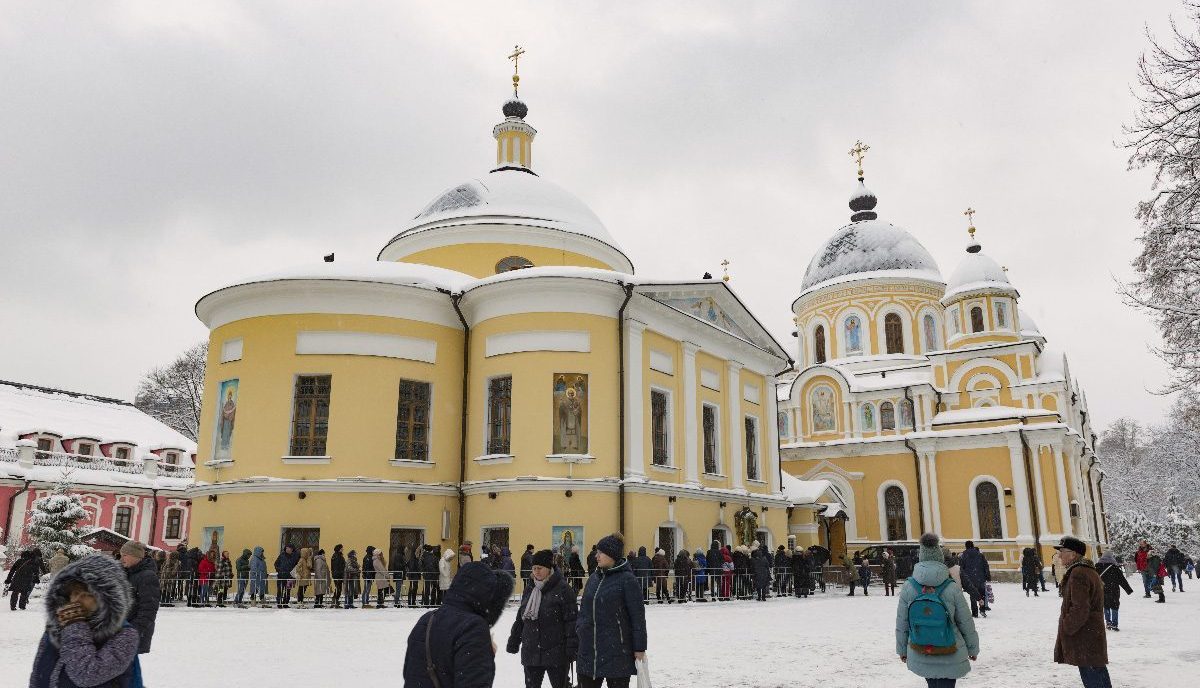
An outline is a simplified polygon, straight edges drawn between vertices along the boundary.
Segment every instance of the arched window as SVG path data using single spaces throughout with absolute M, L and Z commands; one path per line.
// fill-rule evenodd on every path
M 887 530 L 886 537 L 887 541 L 907 540 L 907 530 L 904 493 L 899 486 L 893 485 L 886 488 L 884 495 L 885 510 Z
M 825 330 L 823 325 L 818 325 L 814 332 L 814 361 L 818 364 L 826 362 L 826 353 Z
M 865 431 L 875 431 L 875 410 L 873 405 L 868 403 L 862 406 L 862 429 Z
M 972 332 L 975 333 L 981 332 L 985 330 L 983 312 L 981 307 L 976 306 L 971 308 L 970 313 L 971 324 Z
M 979 527 L 979 539 L 999 539 L 1003 537 L 1003 532 L 1001 519 L 1002 515 L 1000 507 L 999 495 L 996 485 L 989 481 L 982 481 L 975 487 L 976 508 Z
M 940 349 L 940 343 L 937 332 L 936 320 L 932 314 L 926 314 L 923 318 L 923 328 L 925 340 L 925 345 L 926 351 L 933 351 Z
M 899 402 L 900 414 L 900 420 L 899 427 L 904 430 L 915 430 L 913 407 L 913 403 L 906 399 Z
M 880 406 L 880 422 L 882 430 L 895 430 L 895 416 L 894 407 L 891 402 L 883 402 Z
M 519 256 L 509 256 L 499 261 L 495 267 L 496 273 L 499 274 L 511 271 L 533 267 L 533 263 L 527 259 Z
M 850 315 L 844 322 L 844 330 L 846 354 L 861 354 L 863 351 L 862 338 L 862 325 L 859 316 Z
M 904 353 L 904 347 L 903 328 L 900 316 L 895 313 L 890 313 L 885 316 L 884 322 L 886 347 L 886 353 L 890 354 L 899 353 Z

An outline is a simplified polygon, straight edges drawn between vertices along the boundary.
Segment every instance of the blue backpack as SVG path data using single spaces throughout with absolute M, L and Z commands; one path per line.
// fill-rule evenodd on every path
M 923 655 L 943 655 L 952 654 L 957 651 L 955 628 L 951 614 L 941 597 L 941 593 L 950 583 L 952 579 L 948 579 L 935 588 L 920 585 L 914 578 L 909 581 L 917 588 L 918 594 L 909 605 L 908 612 L 910 647 Z

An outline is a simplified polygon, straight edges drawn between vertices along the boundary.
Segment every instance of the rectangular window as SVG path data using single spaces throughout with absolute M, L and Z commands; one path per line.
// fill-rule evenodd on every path
M 669 446 L 669 435 L 668 398 L 665 392 L 651 390 L 652 464 L 665 467 L 670 465 Z
M 716 407 L 705 403 L 702 408 L 703 442 L 704 472 L 710 474 L 720 474 L 718 443 L 718 420 Z
M 128 461 L 129 457 L 129 449 L 125 447 L 117 447 L 114 452 L 114 458 L 120 461 Z
M 505 526 L 494 526 L 483 528 L 481 537 L 482 547 L 482 552 L 491 556 L 491 550 L 493 546 L 501 549 L 509 547 L 509 527 Z
M 171 509 L 167 511 L 166 534 L 166 539 L 179 539 L 181 534 L 182 509 Z
M 93 444 L 89 443 L 78 443 L 76 446 L 76 454 L 84 456 L 91 456 L 93 449 Z
M 728 531 L 723 528 L 716 528 L 711 530 L 710 542 L 714 541 L 723 546 L 728 544 Z M 711 563 L 709 567 L 714 567 Z
M 285 545 L 291 544 L 297 554 L 303 548 L 307 547 L 312 549 L 315 553 L 319 548 L 320 532 L 320 528 L 306 527 L 283 527 L 281 530 L 281 538 L 279 548 L 281 553 Z
M 745 439 L 746 461 L 746 473 L 747 479 L 754 480 L 760 480 L 758 449 L 758 437 L 757 418 L 748 416 L 745 419 Z
M 325 456 L 328 431 L 331 389 L 331 375 L 309 375 L 296 377 L 291 439 L 289 456 Z
M 676 532 L 674 527 L 658 527 L 658 547 L 664 551 L 669 561 L 674 559 L 676 552 Z
M 49 438 L 39 438 L 37 441 L 37 450 L 43 452 L 47 452 L 52 451 L 53 445 L 53 440 Z
M 130 537 L 130 532 L 132 509 L 126 506 L 117 507 L 115 514 L 114 530 L 118 533 L 126 537 Z
M 429 423 L 431 399 L 431 383 L 409 380 L 401 380 L 399 386 L 399 394 L 396 427 L 395 458 L 399 460 L 418 461 L 429 461 Z
M 488 392 L 488 434 L 486 450 L 486 454 L 509 454 L 511 450 L 511 442 L 512 376 L 507 376 L 493 378 L 489 381 Z

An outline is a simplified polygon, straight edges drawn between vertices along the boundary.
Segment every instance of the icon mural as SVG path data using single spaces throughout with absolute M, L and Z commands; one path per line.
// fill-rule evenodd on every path
M 236 414 L 239 379 L 232 379 L 221 382 L 219 389 L 219 395 L 220 403 L 217 410 L 216 436 L 214 444 L 214 460 L 232 460 L 231 448 Z
M 836 429 L 834 394 L 832 389 L 826 386 L 820 386 L 812 391 L 813 426 L 815 432 L 831 431 Z
M 587 374 L 559 373 L 554 375 L 553 397 L 554 405 L 553 454 L 586 454 L 588 447 L 588 379 Z

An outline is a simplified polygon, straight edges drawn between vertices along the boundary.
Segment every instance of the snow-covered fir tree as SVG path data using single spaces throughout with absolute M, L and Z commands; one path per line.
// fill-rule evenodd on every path
M 52 493 L 36 500 L 33 504 L 28 527 L 29 538 L 40 550 L 44 558 L 48 560 L 59 546 L 63 547 L 72 560 L 95 552 L 93 548 L 82 543 L 81 538 L 87 532 L 77 524 L 88 516 L 78 495 L 70 493 L 70 481 L 65 475 L 56 485 Z

